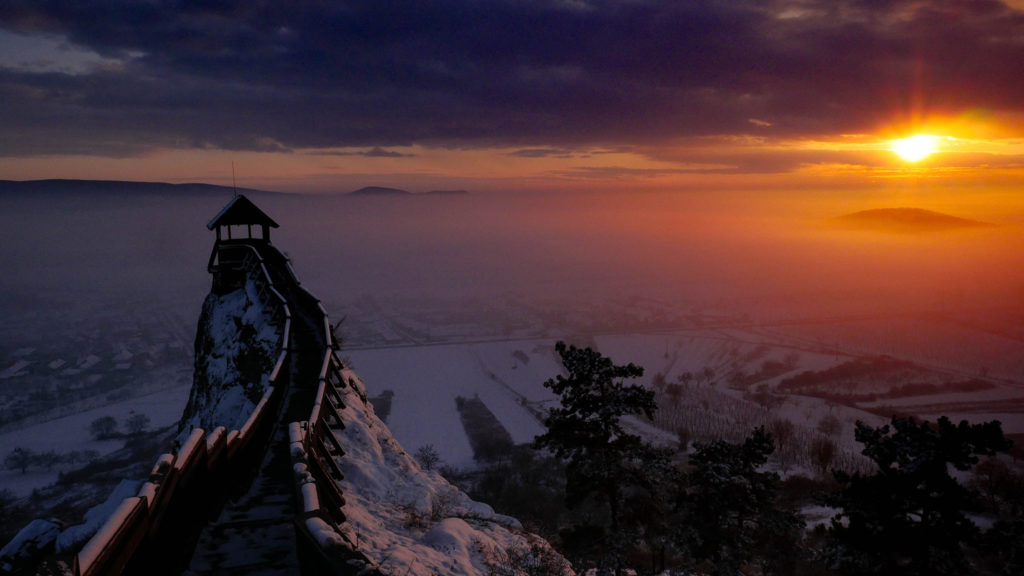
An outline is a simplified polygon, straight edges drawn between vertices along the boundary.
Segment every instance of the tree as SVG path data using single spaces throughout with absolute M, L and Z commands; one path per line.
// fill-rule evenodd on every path
M 714 369 L 710 367 L 706 367 L 702 370 L 701 374 L 704 379 L 706 383 L 711 385 L 716 375 L 716 373 Z
M 667 394 L 671 400 L 673 406 L 678 408 L 680 401 L 683 392 L 683 388 L 680 384 L 672 383 L 668 384 L 665 390 Z
M 890 425 L 874 428 L 858 421 L 854 437 L 865 446 L 862 453 L 875 463 L 877 470 L 872 476 L 834 472 L 840 488 L 829 497 L 829 504 L 841 511 L 831 522 L 828 558 L 842 574 L 969 574 L 964 548 L 976 544 L 979 530 L 965 513 L 975 507 L 976 496 L 950 475 L 950 467 L 963 472 L 978 462 L 978 456 L 1009 450 L 1010 442 L 1004 438 L 999 421 L 973 425 L 963 421 L 956 426 L 943 416 L 934 424 L 928 422 L 918 423 L 908 418 L 893 417 Z
M 0 489 L 0 516 L 7 517 L 14 510 L 17 500 L 15 495 L 9 488 Z
M 34 454 L 32 458 L 32 465 L 39 467 L 43 467 L 48 471 L 52 470 L 53 466 L 61 463 L 62 456 L 57 454 L 56 451 L 51 449 L 40 453 Z
M 560 397 L 560 406 L 550 410 L 544 421 L 547 431 L 535 439 L 535 447 L 549 449 L 566 462 L 566 505 L 573 508 L 588 500 L 595 500 L 607 514 L 607 539 L 602 546 L 617 571 L 621 566 L 619 552 L 632 539 L 625 535 L 622 514 L 623 500 L 637 490 L 644 490 L 652 466 L 660 467 L 667 460 L 663 451 L 656 450 L 638 436 L 625 432 L 621 419 L 628 415 L 644 416 L 651 419 L 656 408 L 654 393 L 640 385 L 624 383 L 624 379 L 640 378 L 644 369 L 633 364 L 616 365 L 608 358 L 589 348 L 577 348 L 558 341 L 556 348 L 565 372 L 545 382 L 544 386 Z
M 836 456 L 837 448 L 835 441 L 828 437 L 818 436 L 811 442 L 811 459 L 813 464 L 818 471 L 820 475 L 825 476 L 827 472 L 830 468 Z
M 780 505 L 778 501 L 778 474 L 761 470 L 774 450 L 773 438 L 760 426 L 741 445 L 719 440 L 708 443 L 694 443 L 695 450 L 689 461 L 694 470 L 685 478 L 685 487 L 680 499 L 681 518 L 677 525 L 685 528 L 679 534 L 679 547 L 690 554 L 703 570 L 716 574 L 740 574 L 743 566 L 759 564 L 761 573 L 791 573 L 802 525 L 795 512 Z
M 90 424 L 89 429 L 94 439 L 99 440 L 108 439 L 113 437 L 117 434 L 118 424 L 116 419 L 112 416 L 104 416 L 93 420 Z
M 22 474 L 26 473 L 28 467 L 34 463 L 35 459 L 34 452 L 30 449 L 20 447 L 16 447 L 7 455 L 4 461 L 5 468 L 11 470 L 19 470 Z
M 775 418 L 769 423 L 768 427 L 774 440 L 775 444 L 778 449 L 778 459 L 785 470 L 787 463 L 786 458 L 788 450 L 787 450 L 795 435 L 795 425 L 789 420 L 785 418 Z
M 978 491 L 983 497 L 989 510 L 997 516 L 1021 517 L 1024 513 L 1024 477 L 1013 471 L 1005 461 L 997 457 L 992 457 L 981 461 L 975 466 L 973 478 L 967 483 L 969 487 Z
M 68 464 L 74 466 L 91 462 L 99 458 L 100 455 L 98 451 L 94 450 L 73 450 L 62 457 L 62 460 Z
M 414 456 L 425 470 L 432 470 L 442 460 L 439 453 L 433 445 L 428 443 L 419 447 Z
M 817 426 L 817 429 L 822 433 L 829 436 L 836 436 L 841 430 L 842 424 L 836 416 L 832 414 L 827 414 L 822 417 Z
M 149 426 L 151 421 L 147 414 L 132 412 L 125 421 L 125 427 L 127 432 L 132 435 L 138 435 L 144 433 Z
M 656 390 L 661 391 L 665 389 L 666 383 L 666 376 L 660 372 L 655 374 L 652 378 L 652 385 Z
M 984 535 L 983 548 L 989 562 L 994 570 L 991 572 L 1006 576 L 1016 576 L 1024 573 L 1024 519 L 998 520 Z
M 679 451 L 684 453 L 687 452 L 689 446 L 691 435 L 689 428 L 683 426 L 679 426 L 676 428 L 677 440 L 679 447 Z

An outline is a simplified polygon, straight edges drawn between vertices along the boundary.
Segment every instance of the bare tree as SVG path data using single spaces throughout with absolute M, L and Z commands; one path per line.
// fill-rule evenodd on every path
M 437 450 L 432 444 L 426 444 L 419 447 L 414 456 L 425 470 L 432 470 L 442 460 Z
M 108 439 L 117 435 L 118 424 L 116 419 L 112 416 L 107 415 L 96 419 L 91 422 L 89 428 L 90 432 L 96 440 Z
M 829 436 L 835 436 L 840 431 L 842 426 L 840 421 L 834 414 L 828 414 L 822 417 L 817 426 L 819 431 Z
M 702 375 L 705 381 L 709 384 L 711 384 L 717 374 L 713 368 L 708 366 L 703 369 Z
M 137 435 L 146 431 L 150 424 L 151 420 L 146 414 L 132 412 L 126 420 L 125 423 L 125 427 L 127 432 L 132 435 Z
M 8 454 L 4 461 L 5 468 L 12 470 L 19 470 L 22 474 L 26 473 L 27 469 L 33 462 L 34 458 L 34 454 L 32 450 L 20 447 L 16 447 Z
M 778 449 L 777 454 L 780 462 L 785 469 L 786 463 L 786 452 L 795 434 L 795 426 L 790 420 L 783 418 L 775 418 L 769 423 L 768 428 L 774 439 L 775 444 Z
M 835 441 L 828 437 L 818 436 L 813 441 L 811 447 L 811 458 L 813 464 L 821 476 L 825 476 L 835 459 L 837 448 Z
M 676 430 L 679 447 L 680 452 L 686 452 L 688 448 L 691 436 L 691 432 L 687 427 L 683 426 L 679 426 Z
M 679 405 L 683 389 L 681 385 L 675 383 L 671 383 L 666 386 L 666 393 L 671 400 L 674 407 L 678 407 Z

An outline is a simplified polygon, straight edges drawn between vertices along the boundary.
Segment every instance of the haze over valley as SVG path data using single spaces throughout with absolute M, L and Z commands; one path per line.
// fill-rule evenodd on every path
M 271 240 L 292 257 L 295 270 L 341 324 L 342 353 L 363 376 L 372 394 L 392 391 L 390 424 L 409 449 L 431 442 L 454 465 L 473 466 L 472 453 L 459 430 L 453 397 L 478 395 L 511 409 L 501 414 L 517 442 L 527 442 L 538 430 L 538 420 L 515 406 L 518 393 L 527 404 L 551 401 L 539 384 L 557 372 L 551 348 L 559 338 L 593 345 L 619 362 L 636 362 L 669 378 L 713 366 L 724 389 L 757 372 L 761 363 L 794 352 L 800 359 L 785 371 L 733 387 L 740 393 L 807 370 L 821 370 L 856 358 L 888 355 L 946 375 L 928 378 L 938 383 L 984 378 L 993 388 L 970 395 L 949 395 L 940 387 L 917 398 L 874 402 L 933 417 L 948 410 L 972 418 L 999 417 L 1008 433 L 1024 433 L 1021 405 L 1024 359 L 1021 350 L 1021 229 L 1012 217 L 986 228 L 909 234 L 831 228 L 832 212 L 792 214 L 738 192 L 699 202 L 687 194 L 542 194 L 375 197 L 251 194 L 280 223 Z M 165 406 L 149 409 L 155 425 L 171 425 L 183 406 L 191 380 L 192 344 L 199 307 L 211 281 L 204 267 L 214 238 L 204 224 L 232 194 L 229 188 L 199 194 L 111 192 L 86 194 L 69 182 L 65 191 L 43 195 L 11 194 L 2 197 L 3 282 L 4 332 L 0 344 L 5 446 L 45 422 L 88 409 L 124 417 L 146 398 L 158 394 Z M 11 470 L 4 473 L 11 486 L 32 487 Z M 517 350 L 536 360 L 527 365 L 512 356 Z M 760 346 L 768 347 L 742 363 L 738 359 Z

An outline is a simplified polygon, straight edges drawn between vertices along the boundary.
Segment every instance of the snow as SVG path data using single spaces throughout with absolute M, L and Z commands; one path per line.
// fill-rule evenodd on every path
M 210 429 L 220 425 L 232 431 L 241 429 L 257 405 L 251 398 L 262 396 L 268 387 L 269 373 L 262 374 L 259 382 L 246 382 L 238 367 L 238 359 L 254 350 L 244 350 L 248 346 L 254 347 L 267 358 L 276 359 L 281 342 L 281 334 L 275 325 L 270 311 L 263 306 L 254 281 L 247 281 L 242 289 L 221 295 L 210 294 L 204 304 L 205 324 L 199 328 L 205 335 L 202 365 L 198 364 L 190 401 L 192 411 L 183 430 L 182 440 L 190 427 Z M 248 343 L 242 341 L 241 334 L 246 327 L 255 331 Z
M 61 532 L 57 540 L 57 551 L 74 551 L 93 536 L 104 524 L 118 508 L 122 506 L 124 501 L 135 496 L 138 492 L 142 483 L 137 480 L 122 480 L 104 502 L 90 509 L 85 513 L 83 523 L 68 528 Z
M 344 546 L 345 542 L 343 538 L 325 521 L 317 517 L 312 517 L 305 521 L 306 527 L 313 536 L 319 546 L 325 550 L 330 550 L 331 548 Z
M 463 429 L 455 404 L 455 396 L 472 396 L 487 385 L 474 362 L 462 346 L 436 346 L 419 348 L 403 349 L 399 361 L 391 351 L 368 351 L 353 355 L 361 374 L 378 386 L 370 393 L 378 393 L 387 388 L 395 392 L 389 419 L 390 427 L 397 439 L 412 450 L 427 444 L 432 444 L 448 464 L 461 467 L 474 465 L 472 449 Z
M 97 441 L 89 433 L 89 424 L 100 417 L 115 416 L 120 420 L 132 411 L 149 416 L 151 420 L 150 429 L 159 429 L 176 423 L 180 417 L 189 392 L 188 387 L 178 387 L 158 391 L 148 395 L 130 398 L 119 403 L 81 412 L 57 419 L 38 423 L 32 426 L 0 433 L 0 445 L 7 448 L 0 456 L 4 457 L 14 447 L 22 447 L 38 453 L 50 451 L 65 453 L 77 450 L 95 450 L 102 456 L 120 449 L 124 441 L 116 439 Z M 14 470 L 0 470 L 0 489 L 10 489 L 17 497 L 26 496 L 35 488 L 47 485 L 57 480 L 60 470 L 56 467 L 51 470 L 31 468 L 24 474 Z M 62 431 L 58 435 L 53 431 Z
M 19 375 L 27 367 L 31 366 L 32 362 L 24 360 L 19 360 L 6 369 L 0 372 L 0 379 L 8 379 Z
M 344 370 L 343 379 L 354 384 L 342 388 L 345 428 L 334 432 L 346 451 L 339 462 L 345 477 L 339 484 L 347 501 L 343 510 L 347 519 L 341 529 L 349 540 L 384 572 L 411 576 L 441 574 L 453 576 L 485 574 L 489 572 L 488 557 L 489 552 L 523 548 L 537 540 L 525 533 L 517 520 L 494 512 L 490 506 L 472 500 L 433 471 L 423 470 L 392 436 L 387 426 L 376 417 L 370 404 L 361 400 L 362 381 L 350 370 Z M 321 534 L 318 538 L 328 538 L 330 534 Z M 323 526 L 308 526 L 312 530 Z
M 426 444 L 433 444 L 445 463 L 458 467 L 474 467 L 473 453 L 455 405 L 455 397 L 479 397 L 518 443 L 527 443 L 543 432 L 543 426 L 532 411 L 554 400 L 554 395 L 543 387 L 543 382 L 559 371 L 553 352 L 554 343 L 546 340 L 527 340 L 478 344 L 459 344 L 356 351 L 350 353 L 353 364 L 372 386 L 371 396 L 389 389 L 395 393 L 387 423 L 398 441 L 413 451 Z M 526 365 L 512 355 L 517 350 L 524 352 L 530 360 Z
M 0 572 L 10 572 L 17 563 L 35 556 L 36 552 L 47 548 L 56 540 L 61 529 L 60 525 L 53 521 L 42 519 L 36 519 L 31 522 L 0 550 Z
M 105 514 L 105 522 L 101 522 L 94 532 L 98 536 L 90 541 L 80 550 L 78 557 L 84 573 L 93 564 L 106 543 L 116 534 L 117 530 L 121 528 L 128 518 L 142 502 L 139 497 L 128 497 L 118 502 L 116 507 Z

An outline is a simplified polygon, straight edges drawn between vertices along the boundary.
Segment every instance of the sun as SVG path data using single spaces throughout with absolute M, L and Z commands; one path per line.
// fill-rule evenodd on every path
M 936 136 L 922 134 L 906 138 L 891 141 L 891 146 L 890 150 L 908 162 L 917 162 L 938 151 L 938 145 L 940 138 Z

